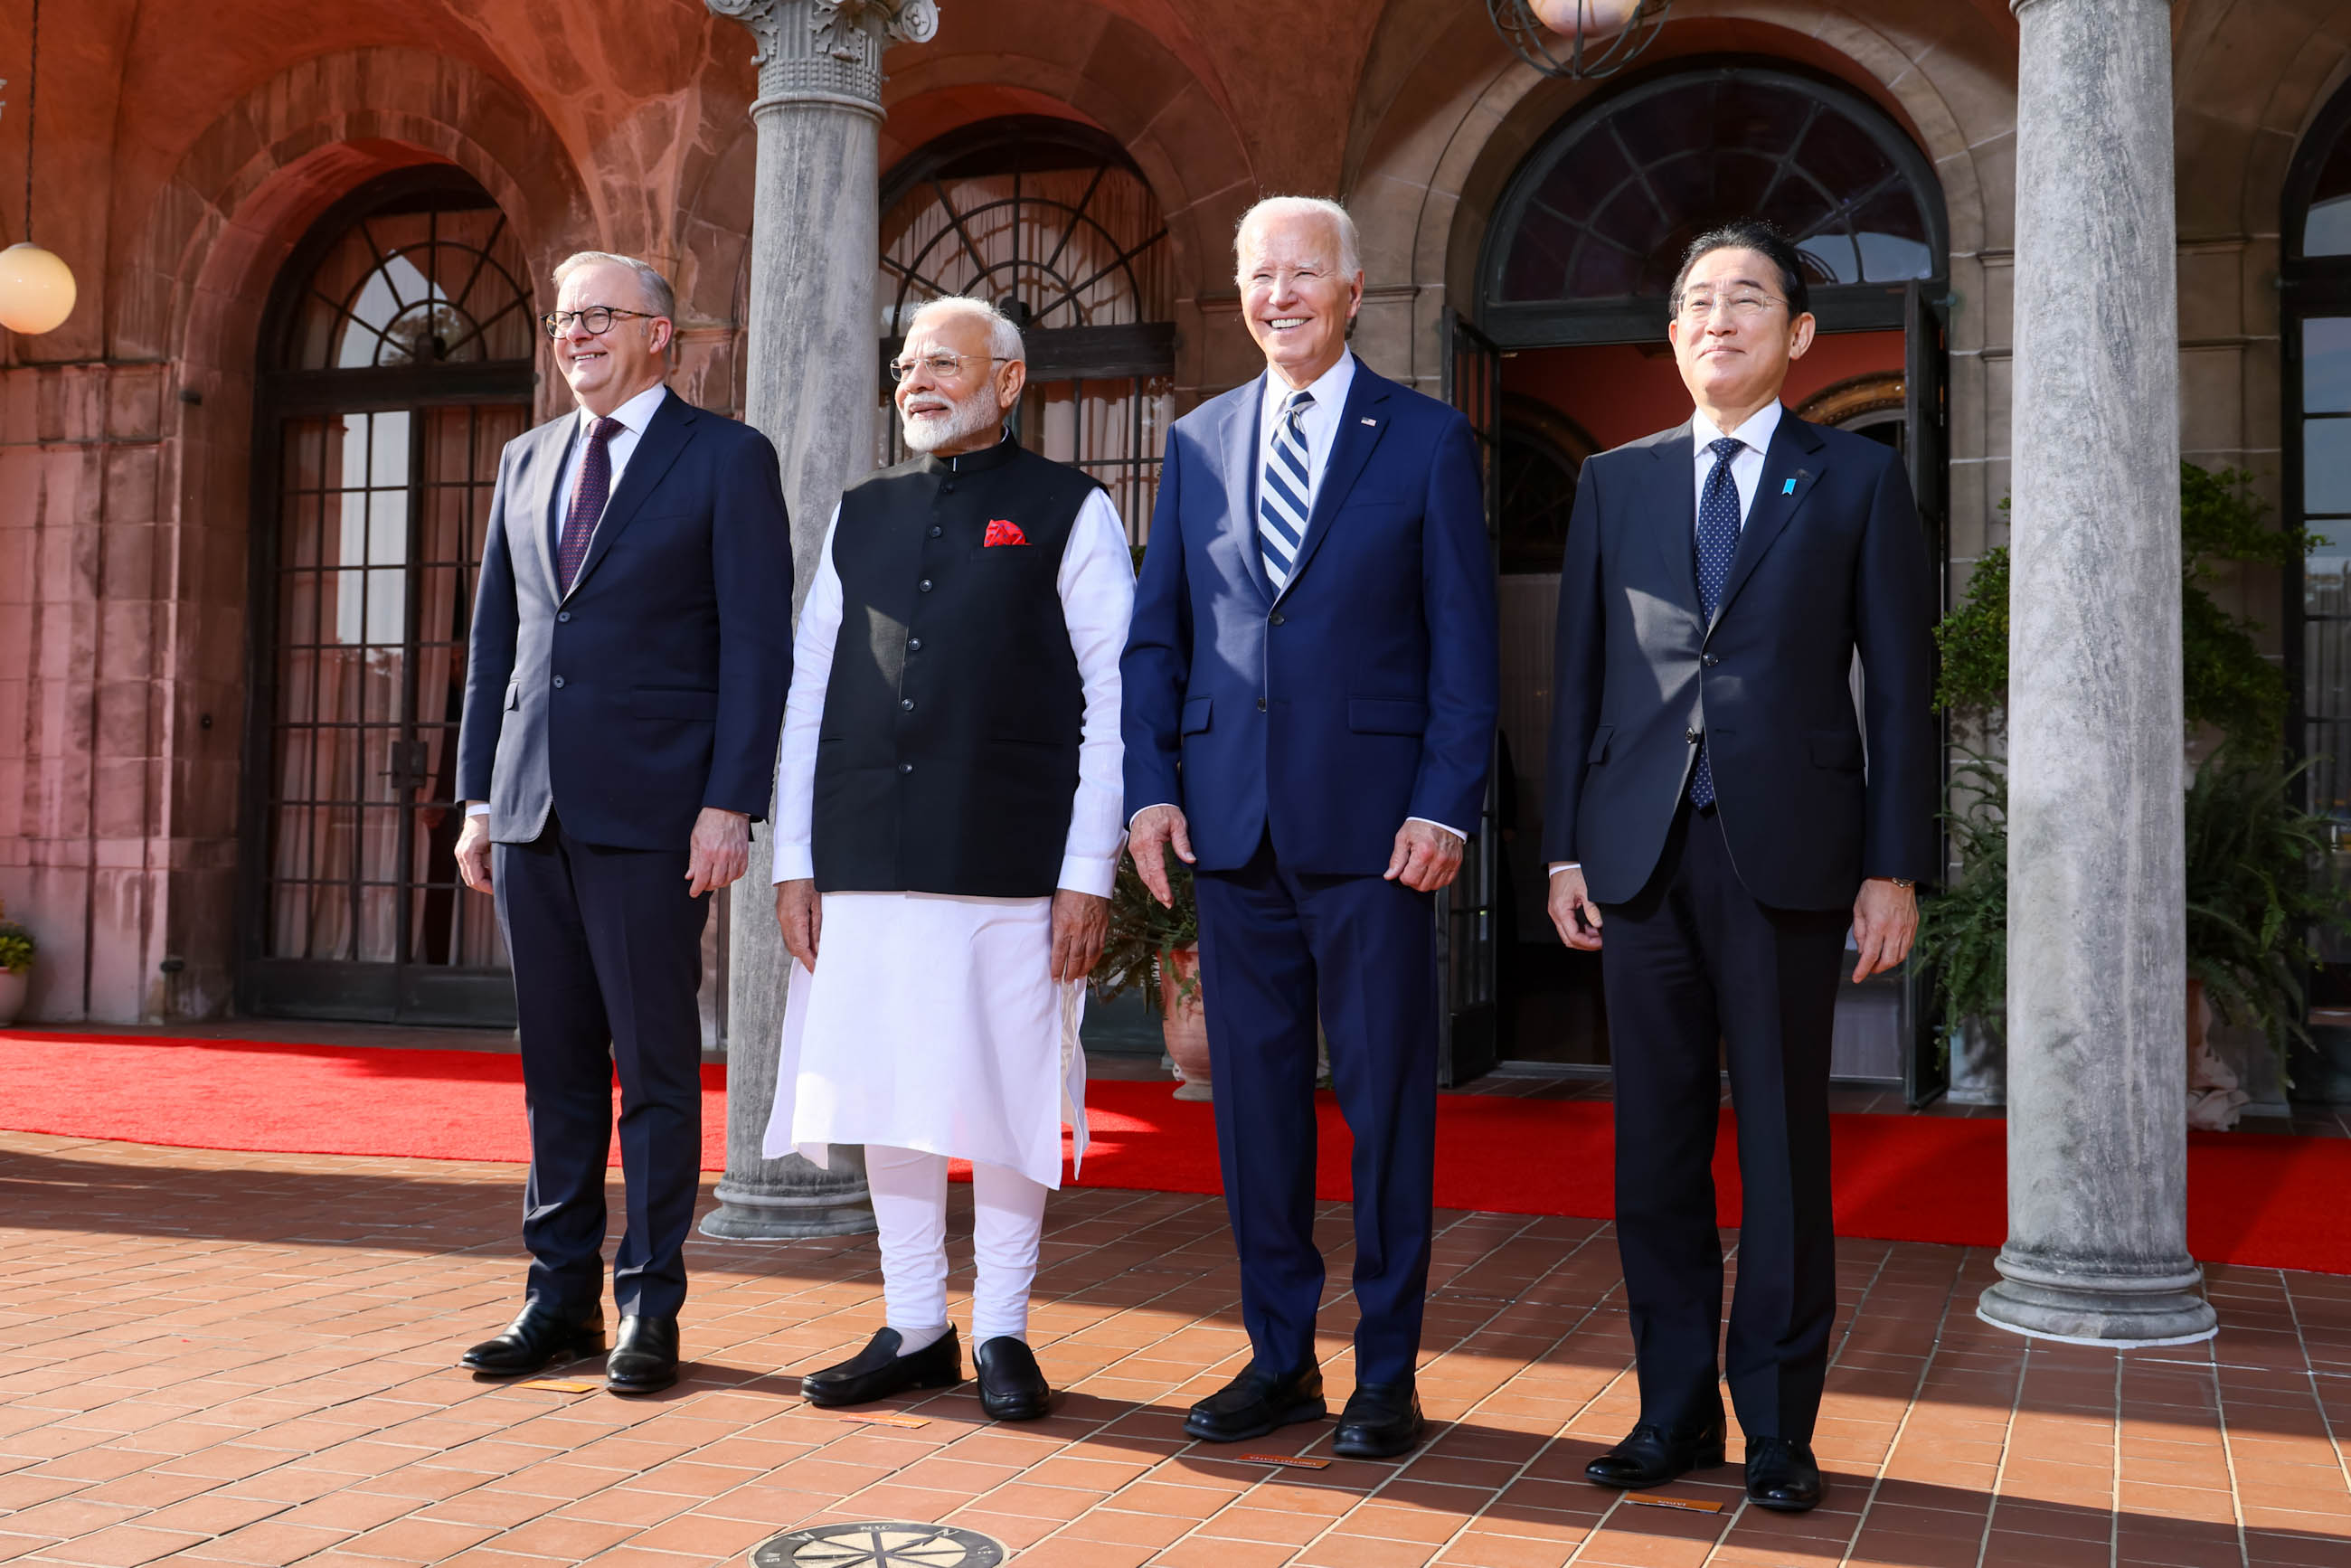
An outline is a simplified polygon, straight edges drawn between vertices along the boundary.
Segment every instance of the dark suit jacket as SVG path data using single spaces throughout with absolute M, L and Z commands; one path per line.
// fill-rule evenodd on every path
M 1703 622 L 1696 583 L 1694 439 L 1688 423 L 1590 458 L 1583 467 L 1562 566 L 1544 840 L 1545 862 L 1581 861 L 1592 898 L 1604 904 L 1635 898 L 1655 869 L 1698 753 L 1691 734 L 1707 734 L 1721 827 L 1746 889 L 1768 906 L 1823 910 L 1849 906 L 1865 875 L 1926 880 L 1935 874 L 1936 738 L 1930 709 L 1934 592 L 1925 538 L 1896 454 L 1883 444 L 1785 415 L 1776 430 L 1713 624 Z M 1855 650 L 1863 663 L 1865 723 L 1857 725 L 1849 675 Z
M 539 836 L 552 807 L 569 834 L 590 844 L 684 851 L 699 811 L 707 805 L 762 818 L 769 803 L 790 664 L 792 560 L 777 456 L 768 438 L 747 425 L 695 408 L 672 392 L 659 404 L 623 470 L 568 596 L 557 593 L 554 557 L 561 510 L 560 478 L 579 420 L 570 413 L 509 442 L 501 457 L 475 606 L 459 754 L 459 798 L 489 801 L 494 841 L 523 843 Z
M 1197 408 L 1172 427 L 1123 668 L 1127 810 L 1169 802 L 1184 809 L 1200 867 L 1226 871 L 1246 863 L 1268 831 L 1285 868 L 1317 874 L 1378 875 L 1387 868 L 1397 831 L 1411 815 L 1476 831 L 1499 706 L 1496 592 L 1472 434 L 1459 412 L 1374 374 L 1359 361 L 1293 573 L 1278 599 L 1265 576 L 1255 518 L 1262 376 Z

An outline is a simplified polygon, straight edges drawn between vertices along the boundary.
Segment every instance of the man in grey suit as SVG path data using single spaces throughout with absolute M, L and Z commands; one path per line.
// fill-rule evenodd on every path
M 601 1272 L 615 1068 L 628 1218 L 612 1269 L 620 1330 L 606 1372 L 612 1393 L 649 1394 L 676 1381 L 685 1239 L 701 1167 L 700 945 L 711 892 L 741 877 L 748 863 L 748 823 L 768 809 L 789 669 L 790 543 L 775 450 L 757 430 L 693 407 L 663 385 L 674 304 L 668 282 L 642 260 L 585 252 L 557 268 L 558 310 L 543 319 L 578 409 L 511 442 L 500 458 L 470 643 L 457 782 L 469 813 L 455 852 L 467 886 L 494 893 L 515 976 L 532 1146 L 523 1234 L 532 1257 L 525 1308 L 505 1333 L 467 1351 L 462 1364 L 486 1375 L 519 1375 L 604 1348 Z

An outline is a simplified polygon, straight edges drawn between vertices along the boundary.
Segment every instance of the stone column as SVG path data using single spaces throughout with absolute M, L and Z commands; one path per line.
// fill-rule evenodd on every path
M 2183 782 L 2179 506 L 2179 368 L 2169 8 L 2164 0 L 2012 0 L 2021 30 L 2016 192 L 2011 682 L 2008 1170 L 2011 1232 L 1979 1311 L 1988 1322 L 2041 1337 L 2116 1345 L 2180 1343 L 2210 1337 L 2216 1322 L 2185 1240 L 2185 1039 Z
M 776 444 L 792 525 L 797 603 L 805 594 L 829 517 L 846 482 L 873 466 L 880 326 L 872 301 L 878 254 L 878 139 L 882 54 L 890 39 L 924 42 L 937 30 L 934 0 L 706 0 L 712 12 L 742 23 L 758 40 L 758 95 L 752 108 L 758 136 L 747 357 L 747 418 Z M 859 1149 L 835 1146 L 827 1171 L 796 1156 L 768 1161 L 760 1150 L 770 1108 L 789 967 L 768 891 L 771 838 L 764 825 L 754 831 L 751 870 L 732 903 L 729 958 L 727 1167 L 704 1233 L 731 1239 L 838 1235 L 873 1228 Z

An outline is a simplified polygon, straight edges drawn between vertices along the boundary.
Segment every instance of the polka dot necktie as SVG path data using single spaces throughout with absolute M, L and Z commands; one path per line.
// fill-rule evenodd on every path
M 1698 584 L 1703 612 L 1710 624 L 1718 610 L 1740 533 L 1740 502 L 1730 465 L 1745 443 L 1726 435 L 1708 444 L 1717 460 L 1707 479 L 1698 507 L 1696 548 Z M 1716 798 L 1708 747 L 1702 738 L 1688 789 L 1691 804 L 1702 810 L 1712 805 Z
M 1259 533 L 1262 557 L 1269 580 L 1278 596 L 1287 585 L 1307 526 L 1311 485 L 1307 441 L 1299 421 L 1314 401 L 1310 392 L 1293 392 L 1280 413 L 1261 479 Z
M 595 528 L 608 499 L 611 482 L 610 441 L 626 427 L 617 419 L 602 416 L 592 424 L 569 507 L 559 549 L 559 592 L 568 593 L 583 561 Z

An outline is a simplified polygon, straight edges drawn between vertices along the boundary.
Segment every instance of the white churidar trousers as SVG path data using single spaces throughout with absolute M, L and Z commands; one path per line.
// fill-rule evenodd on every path
M 868 1185 L 876 1218 L 885 1294 L 886 1323 L 914 1347 L 935 1338 L 947 1322 L 946 1218 L 948 1159 L 941 1155 L 872 1144 L 865 1149 Z M 973 1166 L 976 1273 L 971 1343 L 975 1348 L 998 1336 L 1027 1339 L 1029 1297 L 1036 1268 L 1048 1187 L 1015 1169 L 977 1161 Z

